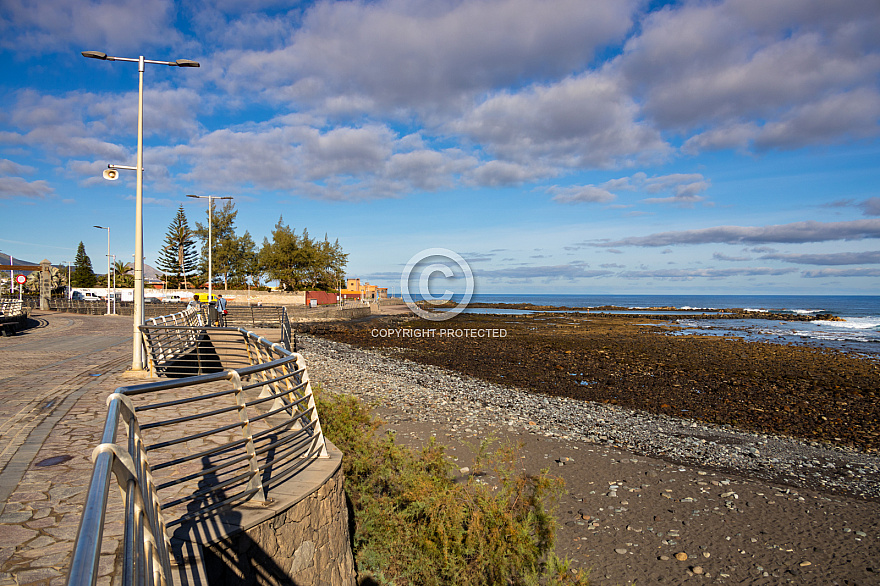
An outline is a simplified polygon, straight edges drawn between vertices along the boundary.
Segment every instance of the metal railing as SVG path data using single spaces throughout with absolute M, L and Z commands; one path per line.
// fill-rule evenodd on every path
M 254 350 L 242 337 L 243 328 L 234 326 L 269 327 L 281 329 L 281 344 L 287 350 L 291 350 L 291 327 L 284 307 L 273 306 L 251 311 L 247 307 L 230 309 L 221 323 L 225 323 L 226 327 L 206 328 L 204 324 L 209 322 L 206 308 L 188 308 L 178 313 L 148 320 L 141 330 L 144 335 L 150 371 L 155 375 L 173 377 L 190 376 L 220 371 L 229 366 L 242 366 L 251 364 L 250 352 Z
M 183 326 L 202 326 L 206 324 L 205 316 L 197 308 L 188 306 L 180 312 L 145 319 L 145 325 L 152 326 L 160 325 Z
M 206 318 L 197 307 L 188 307 L 180 312 L 145 320 L 145 326 L 141 326 L 147 353 L 149 370 L 153 376 L 189 376 L 224 370 L 215 352 L 211 352 L 212 357 L 210 370 L 201 368 L 201 356 L 209 354 L 210 339 L 205 328 Z M 195 361 L 196 369 L 190 366 L 191 361 Z
M 227 314 L 224 321 L 225 326 L 234 326 L 260 328 L 281 328 L 281 343 L 289 350 L 291 349 L 292 337 L 292 331 L 287 310 L 285 306 L 243 306 L 229 304 L 227 308 Z
M 173 584 L 169 531 L 178 526 L 214 522 L 220 514 L 250 500 L 266 501 L 273 489 L 303 469 L 316 458 L 328 456 L 304 358 L 245 329 L 175 326 L 181 330 L 201 329 L 212 340 L 218 332 L 235 331 L 244 350 L 234 356 L 246 356 L 249 364 L 212 373 L 119 388 L 108 398 L 108 414 L 100 444 L 93 453 L 94 468 L 68 578 L 69 586 L 91 585 L 96 583 L 112 473 L 116 475 L 124 503 L 123 567 L 121 584 Z M 116 442 L 118 423 L 124 423 L 127 437 L 124 442 Z M 144 331 L 174 326 L 145 326 Z
M 246 328 L 281 328 L 281 342 L 290 351 L 290 319 L 287 314 L 287 308 L 282 305 L 236 305 L 228 304 L 226 308 L 225 326 L 240 326 Z

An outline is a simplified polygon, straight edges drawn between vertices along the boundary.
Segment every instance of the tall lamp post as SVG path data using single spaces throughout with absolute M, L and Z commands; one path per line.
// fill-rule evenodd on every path
M 209 200 L 208 208 L 209 222 L 208 247 L 208 301 L 212 302 L 212 217 L 213 199 L 231 200 L 233 198 L 229 196 L 204 196 L 188 194 L 185 196 L 192 198 L 205 199 Z
M 95 51 L 83 51 L 82 56 L 89 58 L 110 61 L 138 62 L 139 78 L 137 166 L 133 169 L 137 172 L 136 187 L 135 248 L 134 273 L 134 302 L 132 371 L 142 371 L 144 367 L 144 357 L 142 336 L 139 328 L 144 322 L 143 244 L 143 103 L 144 71 L 146 63 L 183 67 L 200 67 L 199 62 L 185 59 L 179 59 L 175 61 L 159 61 L 145 59 L 142 55 L 138 59 L 107 56 L 104 52 Z M 105 177 L 109 179 L 115 179 L 117 174 L 105 172 Z M 119 166 L 118 168 L 131 168 Z
M 94 225 L 95 228 L 107 230 L 107 315 L 111 314 L 111 273 L 110 236 L 110 228 L 96 225 Z
M 66 294 L 66 298 L 69 300 L 71 296 L 70 275 L 71 266 L 70 268 L 70 261 L 63 260 L 58 264 L 62 263 L 66 266 L 68 275 L 67 274 Z

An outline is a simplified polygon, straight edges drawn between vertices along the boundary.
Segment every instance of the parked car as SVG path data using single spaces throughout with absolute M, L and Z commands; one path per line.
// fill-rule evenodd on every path
M 162 303 L 168 303 L 179 302 L 183 301 L 179 295 L 166 295 L 161 298 Z
M 102 301 L 102 298 L 92 292 L 87 292 L 73 291 L 72 296 L 72 300 L 89 301 Z

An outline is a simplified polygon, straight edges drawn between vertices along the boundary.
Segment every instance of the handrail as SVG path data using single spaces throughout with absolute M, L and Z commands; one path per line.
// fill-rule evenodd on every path
M 181 311 L 173 314 L 154 317 L 145 320 L 144 324 L 154 326 L 158 325 L 191 326 L 202 326 L 206 323 L 201 313 L 196 307 L 188 307 Z
M 144 325 L 144 331 L 179 329 L 181 337 L 200 329 L 210 339 L 233 333 L 248 363 L 216 372 L 117 388 L 108 398 L 108 411 L 101 442 L 92 455 L 94 467 L 67 583 L 71 586 L 92 586 L 96 582 L 111 483 L 111 475 L 115 475 L 125 505 L 122 584 L 172 585 L 170 527 L 213 521 L 218 514 L 249 500 L 267 501 L 272 490 L 316 459 L 328 456 L 304 358 L 245 329 Z M 117 443 L 117 426 L 123 422 L 126 440 Z

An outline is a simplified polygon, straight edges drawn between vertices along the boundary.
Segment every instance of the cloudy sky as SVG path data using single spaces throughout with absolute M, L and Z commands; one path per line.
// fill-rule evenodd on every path
M 234 196 L 239 226 L 260 243 L 278 221 L 339 241 L 349 256 L 348 274 L 393 287 L 408 259 L 425 248 L 446 247 L 468 259 L 481 293 L 722 293 L 877 294 L 880 275 L 880 3 L 874 0 L 739 0 L 667 2 L 616 0 L 408 0 L 344 1 L 226 0 L 175 2 L 168 0 L 1 0 L 0 5 L 0 251 L 27 260 L 71 261 L 81 240 L 96 266 L 103 266 L 107 235 L 92 224 L 111 226 L 112 254 L 129 260 L 134 252 L 134 172 L 113 183 L 99 177 L 109 163 L 134 165 L 136 148 L 137 65 L 82 58 L 83 49 L 156 60 L 195 59 L 200 69 L 147 65 L 145 108 L 145 262 L 154 264 L 166 230 L 182 202 L 191 223 L 204 218 L 205 202 L 184 198 L 187 193 Z

